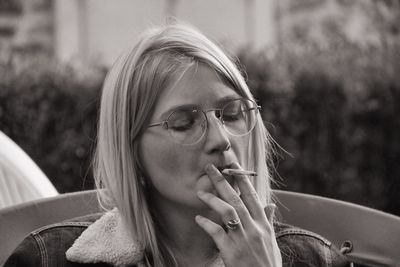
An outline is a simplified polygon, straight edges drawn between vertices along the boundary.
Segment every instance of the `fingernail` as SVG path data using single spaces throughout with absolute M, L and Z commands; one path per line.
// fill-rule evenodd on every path
M 200 197 L 204 196 L 205 192 L 203 191 L 199 191 L 198 190 L 197 195 Z
M 205 168 L 206 171 L 209 172 L 214 172 L 215 170 L 215 166 L 212 164 L 207 164 Z
M 237 168 L 241 168 L 240 164 L 237 162 L 233 162 L 231 165 Z
M 204 217 L 200 215 L 196 215 L 195 218 L 195 219 L 197 222 L 201 222 L 204 218 Z

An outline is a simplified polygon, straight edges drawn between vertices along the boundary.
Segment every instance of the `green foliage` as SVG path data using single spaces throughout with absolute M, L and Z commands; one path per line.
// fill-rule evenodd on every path
M 248 83 L 263 107 L 263 117 L 269 130 L 274 138 L 288 153 L 282 151 L 276 159 L 277 165 L 277 186 L 284 189 L 326 196 L 353 202 L 400 215 L 400 199 L 396 196 L 400 190 L 400 115 L 400 79 L 397 75 L 400 71 L 400 54 L 399 45 L 383 49 L 373 48 L 362 50 L 349 44 L 327 49 L 313 49 L 285 47 L 272 58 L 268 58 L 264 55 L 243 53 L 241 58 L 248 74 Z
M 33 159 L 51 180 L 59 192 L 77 191 L 86 188 L 91 188 L 93 183 L 92 175 L 89 169 L 91 152 L 95 137 L 95 128 L 98 104 L 98 97 L 105 72 L 97 71 L 77 71 L 48 60 L 39 64 L 28 65 L 18 70 L 13 66 L 2 66 L 0 82 L 0 129 L 24 149 Z

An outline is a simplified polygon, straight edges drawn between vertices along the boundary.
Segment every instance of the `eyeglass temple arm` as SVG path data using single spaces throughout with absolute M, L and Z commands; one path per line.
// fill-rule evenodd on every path
M 248 110 L 261 110 L 261 106 L 257 105 L 258 106 L 247 109 Z

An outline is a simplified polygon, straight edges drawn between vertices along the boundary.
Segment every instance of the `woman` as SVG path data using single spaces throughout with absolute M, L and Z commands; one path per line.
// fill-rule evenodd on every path
M 273 204 L 271 199 L 270 178 L 266 161 L 269 157 L 270 141 L 254 99 L 239 71 L 223 51 L 192 27 L 175 24 L 147 31 L 135 46 L 119 59 L 110 70 L 103 87 L 94 171 L 99 191 L 100 204 L 108 211 L 99 218 L 87 218 L 43 228 L 29 236 L 7 261 L 6 266 L 99 266 L 106 263 L 115 266 L 313 266 L 345 266 L 345 259 L 329 242 L 312 233 L 273 222 Z M 229 173 L 229 169 L 254 171 L 247 174 Z

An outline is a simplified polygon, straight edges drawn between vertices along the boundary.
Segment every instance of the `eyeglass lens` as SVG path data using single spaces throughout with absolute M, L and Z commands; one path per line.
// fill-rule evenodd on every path
M 181 144 L 193 144 L 200 140 L 206 131 L 207 125 L 207 118 L 205 114 L 201 109 L 193 108 L 185 108 L 174 111 L 168 118 L 168 129 L 175 141 Z M 223 123 L 226 130 L 229 134 L 236 136 L 242 136 L 247 134 L 252 130 L 256 123 L 257 107 L 253 101 L 242 99 L 234 100 L 226 104 L 223 108 L 219 118 Z

